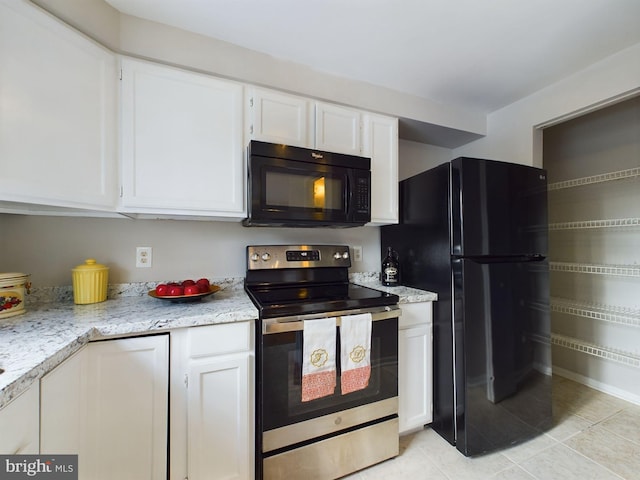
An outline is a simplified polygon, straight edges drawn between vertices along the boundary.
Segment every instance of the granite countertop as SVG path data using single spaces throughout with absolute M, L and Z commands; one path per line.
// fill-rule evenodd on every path
M 93 340 L 157 333 L 179 328 L 243 321 L 251 321 L 258 318 L 258 311 L 244 291 L 242 278 L 213 281 L 222 289 L 198 302 L 188 303 L 174 303 L 149 297 L 146 292 L 155 288 L 155 283 L 109 285 L 108 301 L 87 305 L 74 305 L 71 287 L 59 287 L 35 290 L 27 297 L 25 314 L 0 320 L 0 369 L 6 370 L 0 376 L 0 409 L 87 343 Z M 382 287 L 375 274 L 355 274 L 350 278 L 352 282 L 400 295 L 400 304 L 436 300 L 435 294 L 405 287 Z
M 389 287 L 384 286 L 379 282 L 370 283 L 368 282 L 354 282 L 361 285 L 387 292 L 395 294 L 399 296 L 399 305 L 410 303 L 426 302 L 437 301 L 437 294 L 432 292 L 420 290 L 405 286 Z
M 0 408 L 24 391 L 29 385 L 43 376 L 90 341 L 113 337 L 122 337 L 161 332 L 177 328 L 233 322 L 255 320 L 258 316 L 258 311 L 243 290 L 242 279 L 213 282 L 221 287 L 219 291 L 194 303 L 174 303 L 149 297 L 146 292 L 155 288 L 155 284 L 132 284 L 109 286 L 108 299 L 104 302 L 86 305 L 74 305 L 72 289 L 62 287 L 55 291 L 35 291 L 26 298 L 26 314 L 0 319 L 0 368 L 5 370 L 0 376 Z

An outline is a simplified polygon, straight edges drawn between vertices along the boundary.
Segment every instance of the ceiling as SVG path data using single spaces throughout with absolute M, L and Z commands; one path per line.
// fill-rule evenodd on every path
M 489 113 L 528 95 L 616 52 L 640 42 L 640 0 L 264 0 L 105 0 L 123 13 L 170 25 L 212 37 L 283 59 L 310 66 L 316 70 L 397 90 L 444 104 Z

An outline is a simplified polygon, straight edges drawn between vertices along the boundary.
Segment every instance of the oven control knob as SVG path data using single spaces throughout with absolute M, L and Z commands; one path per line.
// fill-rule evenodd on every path
M 336 254 L 335 252 L 333 256 L 334 258 L 334 259 L 338 260 L 342 258 L 342 254 L 341 256 L 340 252 L 336 252 Z
M 342 257 L 342 258 L 347 259 L 349 257 L 349 253 L 350 252 L 347 251 L 343 252 Z
M 258 253 L 253 253 L 250 258 L 251 258 L 251 261 L 256 262 L 260 259 L 260 257 Z
M 265 252 L 266 253 L 263 253 L 261 257 L 263 261 L 267 261 L 270 260 L 271 257 L 270 254 Z

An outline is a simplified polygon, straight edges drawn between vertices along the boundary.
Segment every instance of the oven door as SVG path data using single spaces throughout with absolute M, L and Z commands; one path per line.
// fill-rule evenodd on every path
M 363 225 L 370 220 L 370 199 L 363 200 L 365 193 L 369 194 L 370 172 L 335 166 L 281 159 L 254 156 L 250 159 L 249 174 L 249 220 L 244 224 L 257 225 L 309 226 L 318 225 Z
M 368 312 L 372 313 L 372 332 L 370 356 L 371 374 L 368 386 L 364 389 L 343 395 L 340 391 L 340 335 L 337 331 L 336 359 L 337 385 L 333 395 L 302 403 L 301 377 L 302 373 L 303 320 L 310 319 L 313 315 L 262 320 L 262 327 L 258 390 L 258 432 L 263 432 L 261 450 L 265 453 L 366 424 L 397 416 L 398 344 L 398 317 L 400 311 L 397 306 L 350 311 L 325 313 L 322 318 L 337 317 L 339 330 L 340 316 Z

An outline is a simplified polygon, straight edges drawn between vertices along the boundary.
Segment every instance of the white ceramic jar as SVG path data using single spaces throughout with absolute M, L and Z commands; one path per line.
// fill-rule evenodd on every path
M 30 286 L 30 282 L 28 281 L 29 275 L 21 273 L 0 273 L 0 319 L 9 317 L 20 314 L 25 313 L 25 294 L 29 292 Z

